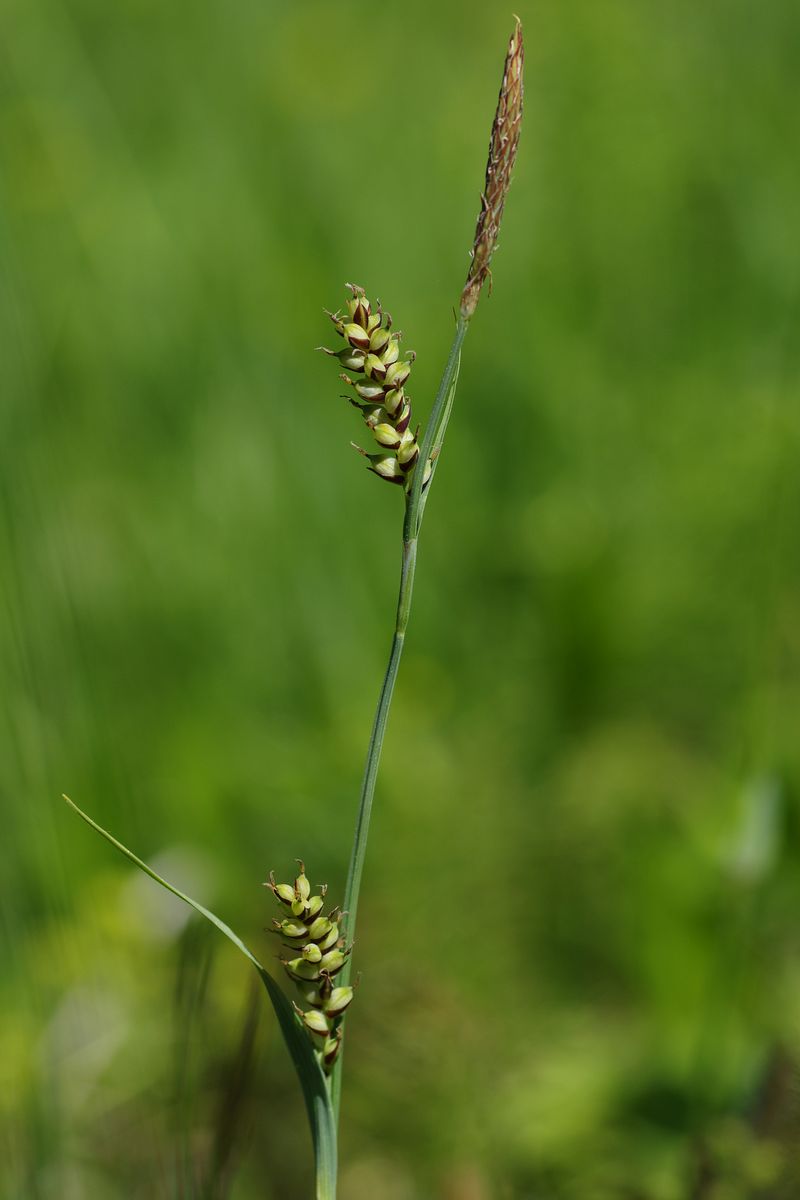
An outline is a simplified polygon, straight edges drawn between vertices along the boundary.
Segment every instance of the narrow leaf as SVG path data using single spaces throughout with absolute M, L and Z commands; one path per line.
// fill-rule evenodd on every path
M 262 980 L 273 1006 L 288 1050 L 298 1074 L 308 1113 L 316 1159 L 317 1200 L 335 1200 L 336 1190 L 337 1158 L 336 1129 L 326 1080 L 305 1030 L 301 1028 L 289 1001 L 277 983 L 236 934 L 215 914 L 168 882 L 79 808 L 66 794 L 64 799 L 83 820 L 149 877 L 190 906 L 218 929 L 252 963 Z

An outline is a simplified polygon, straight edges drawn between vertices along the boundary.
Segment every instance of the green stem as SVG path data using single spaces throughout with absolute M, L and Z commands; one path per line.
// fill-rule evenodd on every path
M 405 542 L 418 535 L 425 503 L 430 492 L 432 476 L 424 495 L 422 489 L 424 477 L 424 465 L 435 451 L 436 456 L 431 469 L 435 471 L 444 438 L 452 404 L 454 387 L 457 381 L 463 342 L 468 328 L 468 319 L 459 315 L 447 361 L 420 449 L 418 466 L 415 470 L 407 502 L 403 536 Z
M 381 752 L 391 701 L 404 642 L 410 610 L 416 562 L 417 538 L 403 544 L 402 566 L 395 627 L 388 665 L 382 686 L 372 728 L 361 792 L 361 800 L 356 822 L 352 855 L 344 899 L 344 911 L 348 914 L 346 923 L 349 940 L 354 938 L 357 905 L 363 868 L 371 809 Z
M 395 626 L 388 663 L 379 697 L 368 748 L 343 906 L 345 912 L 347 935 L 351 942 L 354 938 L 359 894 L 366 850 L 373 799 L 387 722 L 410 614 L 417 555 L 417 544 L 424 503 L 430 490 L 422 491 L 424 465 L 434 450 L 441 450 L 458 374 L 462 345 L 469 322 L 460 316 L 454 337 L 422 444 L 411 487 L 406 498 L 401 573 Z M 330 1092 L 335 1124 L 338 1124 L 341 1092 L 342 1057 L 341 1051 L 330 1077 Z M 338 981 L 343 986 L 348 985 L 352 972 L 352 962 L 349 958 Z

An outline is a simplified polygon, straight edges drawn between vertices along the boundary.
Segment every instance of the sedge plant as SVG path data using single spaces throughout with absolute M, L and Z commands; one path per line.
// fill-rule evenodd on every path
M 324 353 L 337 359 L 353 405 L 358 409 L 374 446 L 371 452 L 356 446 L 375 475 L 397 487 L 404 499 L 400 584 L 391 648 L 373 722 L 359 798 L 349 870 L 341 906 L 326 912 L 326 885 L 313 889 L 302 860 L 292 881 L 277 883 L 272 872 L 266 884 L 278 905 L 272 928 L 289 954 L 280 959 L 301 1003 L 291 999 L 240 938 L 213 913 L 165 880 L 67 798 L 68 805 L 142 871 L 184 901 L 226 936 L 252 964 L 265 986 L 298 1075 L 307 1108 L 315 1154 L 316 1200 L 335 1200 L 337 1181 L 337 1134 L 341 1092 L 344 1024 L 353 996 L 351 955 L 373 802 L 383 742 L 410 615 L 420 530 L 453 407 L 464 341 L 485 284 L 491 281 L 491 265 L 518 147 L 523 105 L 523 37 L 518 18 L 507 51 L 498 103 L 491 131 L 486 173 L 467 277 L 460 295 L 453 340 L 425 431 L 414 425 L 408 386 L 414 360 L 413 352 L 404 355 L 390 315 L 378 304 L 372 304 L 361 287 L 351 283 L 344 309 L 327 314 L 343 344 Z

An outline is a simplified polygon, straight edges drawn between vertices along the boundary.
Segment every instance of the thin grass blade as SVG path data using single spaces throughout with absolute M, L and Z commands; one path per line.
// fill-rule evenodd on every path
M 290 1003 L 280 987 L 233 930 L 212 912 L 161 877 L 154 870 L 85 813 L 69 797 L 64 796 L 65 801 L 85 822 L 149 877 L 190 906 L 219 930 L 253 965 L 261 978 L 274 1008 L 283 1037 L 299 1078 L 308 1113 L 316 1159 L 316 1200 L 335 1200 L 336 1192 L 337 1157 L 336 1131 L 327 1083 L 306 1032 L 300 1027 Z

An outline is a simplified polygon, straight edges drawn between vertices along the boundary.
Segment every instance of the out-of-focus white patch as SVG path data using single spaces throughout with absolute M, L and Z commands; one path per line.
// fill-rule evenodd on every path
M 135 869 L 120 895 L 120 908 L 154 941 L 166 942 L 175 938 L 185 926 L 193 913 L 192 908 L 139 871 Z M 149 865 L 163 878 L 201 903 L 209 905 L 214 889 L 214 871 L 209 859 L 192 848 L 177 846 L 164 851 L 149 861 Z
M 99 1076 L 131 1031 L 131 1017 L 121 995 L 108 989 L 81 984 L 74 987 L 66 993 L 42 1032 L 39 1044 L 39 1054 L 43 1076 L 47 1078 L 56 1075 L 61 1090 L 68 1089 L 70 1105 L 79 1106 L 85 1101 Z
M 775 776 L 765 774 L 753 778 L 746 787 L 742 795 L 738 826 L 725 849 L 724 862 L 731 874 L 744 883 L 756 884 L 770 874 L 776 862 L 780 848 L 782 797 L 780 782 Z

